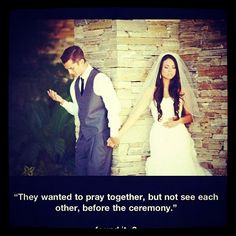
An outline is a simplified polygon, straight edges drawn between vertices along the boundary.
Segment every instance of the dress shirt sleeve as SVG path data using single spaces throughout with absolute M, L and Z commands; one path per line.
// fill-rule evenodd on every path
M 61 106 L 66 109 L 67 112 L 75 116 L 76 115 L 78 115 L 78 107 L 75 95 L 74 86 L 75 82 L 74 80 L 71 84 L 70 89 L 70 93 L 72 100 L 72 102 L 69 102 L 65 100 L 64 101 L 63 105 L 62 103 Z
M 75 111 L 76 109 L 75 106 L 77 105 L 72 102 L 69 102 L 65 100 L 64 99 L 64 103 L 62 104 L 60 104 L 66 111 L 72 115 L 75 115 Z
M 119 114 L 121 110 L 120 102 L 119 101 L 115 90 L 114 89 L 113 85 L 109 77 L 102 73 L 100 73 L 96 75 L 94 82 L 94 90 L 95 94 L 102 97 L 106 108 L 108 112 L 108 125 L 110 128 L 110 136 L 113 137 L 117 136 L 119 128 L 120 128 L 120 119 Z
M 75 136 L 77 141 L 80 127 L 80 123 L 78 115 L 78 112 L 79 108 L 76 100 L 74 88 L 74 81 L 73 81 L 70 87 L 70 93 L 72 100 L 72 102 L 67 102 L 69 101 L 64 100 L 64 103 L 60 105 L 67 111 L 67 112 L 74 116 L 75 130 Z

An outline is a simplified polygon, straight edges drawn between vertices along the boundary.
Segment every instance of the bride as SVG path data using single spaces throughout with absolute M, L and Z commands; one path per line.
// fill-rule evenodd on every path
M 184 176 L 212 175 L 209 171 L 200 166 L 194 146 L 194 142 L 185 124 L 190 124 L 199 113 L 197 102 L 190 84 L 191 80 L 190 74 L 183 60 L 175 53 L 165 53 L 160 55 L 154 64 L 149 74 L 145 84 L 145 88 L 139 101 L 120 130 L 117 137 L 110 137 L 107 141 L 107 145 L 114 148 L 119 144 L 120 137 L 128 130 L 149 106 L 154 120 L 150 133 L 150 148 L 151 156 L 147 159 L 146 166 L 146 175 L 163 175 L 168 176 L 179 175 Z

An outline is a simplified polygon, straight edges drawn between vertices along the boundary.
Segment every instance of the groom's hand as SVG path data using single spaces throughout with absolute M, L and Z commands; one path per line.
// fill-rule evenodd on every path
M 51 99 L 55 101 L 61 103 L 59 104 L 63 104 L 64 100 L 61 96 L 57 94 L 58 93 L 52 90 L 50 88 L 47 92 L 48 96 L 52 98 Z
M 120 142 L 118 138 L 116 137 L 111 137 L 109 138 L 108 138 L 107 142 L 107 146 L 111 147 L 112 148 L 117 148 L 118 147 Z

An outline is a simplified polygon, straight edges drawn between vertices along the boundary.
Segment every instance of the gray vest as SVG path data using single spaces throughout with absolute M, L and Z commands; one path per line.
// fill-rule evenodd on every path
M 80 76 L 76 81 L 75 84 L 75 92 L 76 98 L 79 108 L 78 117 L 79 115 L 80 125 L 80 135 L 83 134 L 86 139 L 88 139 L 100 132 L 104 130 L 109 129 L 108 126 L 107 110 L 104 104 L 102 97 L 95 94 L 93 90 L 94 80 L 95 76 L 99 73 L 100 73 L 97 69 L 93 68 L 87 80 L 83 95 L 80 94 L 79 85 Z

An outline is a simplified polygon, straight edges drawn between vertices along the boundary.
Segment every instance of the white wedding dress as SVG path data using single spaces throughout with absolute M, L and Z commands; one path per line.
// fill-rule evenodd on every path
M 151 112 L 154 119 L 150 134 L 150 146 L 151 156 L 147 159 L 146 166 L 146 175 L 159 176 L 207 176 L 212 175 L 209 171 L 201 167 L 197 159 L 197 155 L 194 147 L 194 143 L 188 130 L 184 124 L 180 124 L 174 127 L 169 128 L 163 126 L 163 122 L 164 122 L 170 118 L 174 117 L 174 113 L 173 100 L 171 97 L 163 98 L 161 104 L 161 108 L 163 113 L 162 117 L 160 121 L 157 120 L 158 115 L 156 106 L 153 101 L 150 105 Z

